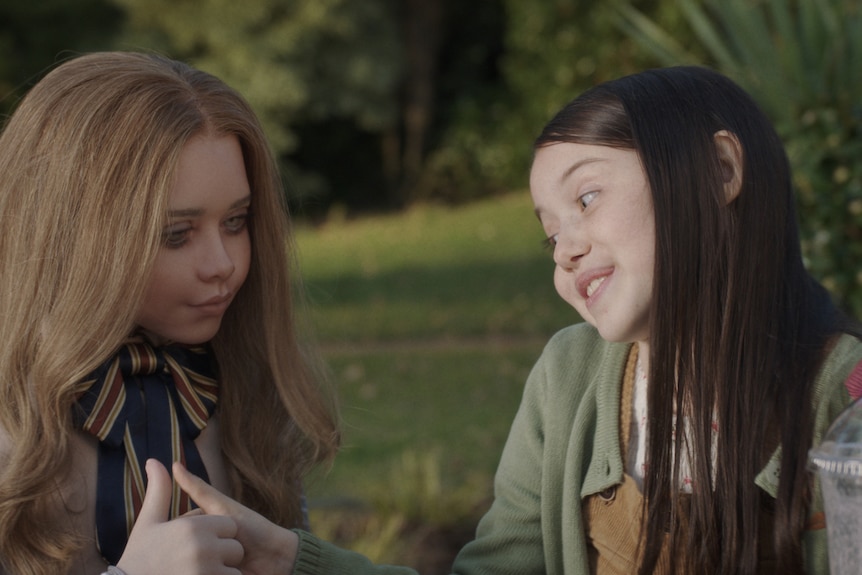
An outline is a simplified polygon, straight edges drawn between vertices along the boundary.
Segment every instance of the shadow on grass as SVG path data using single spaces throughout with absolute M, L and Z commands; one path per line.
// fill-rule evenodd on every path
M 443 337 L 490 337 L 503 335 L 523 338 L 548 337 L 559 328 L 577 321 L 577 314 L 555 293 L 552 276 L 553 268 L 546 256 L 514 260 L 488 261 L 423 267 L 421 254 L 417 254 L 417 265 L 388 270 L 370 270 L 323 278 L 307 278 L 305 284 L 310 299 L 312 316 L 320 339 L 325 342 L 341 342 L 379 340 L 387 341 L 408 339 L 425 340 Z
M 381 562 L 409 565 L 424 575 L 447 574 L 456 552 L 473 537 L 478 520 L 491 503 L 493 475 L 531 367 L 540 354 L 543 342 L 523 344 L 473 346 L 377 345 L 344 351 L 332 350 L 324 353 L 341 395 L 344 445 L 330 472 L 309 485 L 312 526 L 320 536 Z
M 408 450 L 390 467 L 388 481 L 382 481 L 369 492 L 370 498 L 367 503 L 330 502 L 326 504 L 315 503 L 311 509 L 312 524 L 317 534 L 327 540 L 362 554 L 374 562 L 410 566 L 423 575 L 447 575 L 459 550 L 474 537 L 477 522 L 490 503 L 487 487 L 483 478 L 454 487 L 449 486 L 445 479 L 442 448 L 428 451 Z

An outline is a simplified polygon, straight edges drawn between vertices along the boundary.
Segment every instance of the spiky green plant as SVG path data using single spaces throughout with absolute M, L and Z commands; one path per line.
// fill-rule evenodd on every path
M 832 291 L 838 301 L 853 314 L 862 318 L 862 126 L 862 3 L 858 0 L 677 0 L 676 4 L 699 42 L 698 46 L 682 46 L 669 31 L 664 30 L 625 1 L 618 5 L 621 26 L 644 48 L 650 51 L 662 65 L 697 63 L 712 65 L 736 80 L 754 96 L 771 117 L 784 141 L 794 169 L 803 238 L 803 249 L 809 269 Z M 705 51 L 711 60 L 704 62 L 695 57 L 693 49 Z

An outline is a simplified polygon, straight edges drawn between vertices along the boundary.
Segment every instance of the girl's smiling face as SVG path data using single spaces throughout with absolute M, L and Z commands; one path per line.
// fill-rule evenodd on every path
M 237 138 L 232 136 L 214 137 L 204 135 L 194 137 L 184 146 L 179 159 L 176 182 L 169 198 L 169 219 L 163 233 L 163 240 L 137 320 L 138 325 L 157 343 L 167 340 L 188 344 L 204 343 L 214 337 L 220 326 L 222 317 L 246 278 L 251 261 L 251 244 L 248 227 L 251 198 L 242 152 Z
M 655 254 L 655 226 L 651 196 L 639 157 L 635 151 L 604 146 L 570 143 L 557 143 L 537 149 L 531 171 L 530 186 L 535 210 L 553 249 L 556 266 L 554 276 L 555 287 L 560 296 L 577 310 L 584 319 L 596 328 L 605 340 L 617 342 L 648 342 Z

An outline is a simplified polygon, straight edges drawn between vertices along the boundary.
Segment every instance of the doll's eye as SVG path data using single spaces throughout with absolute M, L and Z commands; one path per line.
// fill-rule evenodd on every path
M 162 232 L 162 242 L 164 246 L 171 249 L 175 249 L 180 247 L 186 243 L 191 227 L 186 224 L 181 224 L 179 225 L 169 226 Z
M 250 215 L 249 213 L 242 213 L 228 218 L 225 221 L 224 225 L 228 232 L 234 234 L 240 233 L 246 229 Z

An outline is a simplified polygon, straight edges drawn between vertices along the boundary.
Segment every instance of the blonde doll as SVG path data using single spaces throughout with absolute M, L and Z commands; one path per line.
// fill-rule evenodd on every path
M 234 524 L 201 515 L 177 488 L 164 501 L 163 522 L 133 529 L 142 507 L 149 459 L 183 462 L 231 497 L 283 527 L 304 526 L 300 483 L 310 467 L 333 456 L 339 442 L 334 404 L 315 363 L 298 338 L 294 308 L 296 277 L 290 275 L 291 241 L 280 178 L 257 118 L 242 97 L 215 77 L 163 57 L 134 53 L 96 53 L 72 59 L 53 70 L 24 97 L 0 136 L 0 384 L 0 571 L 16 575 L 96 574 L 118 562 L 133 573 L 239 573 L 243 559 Z M 170 520 L 187 514 L 189 521 Z

